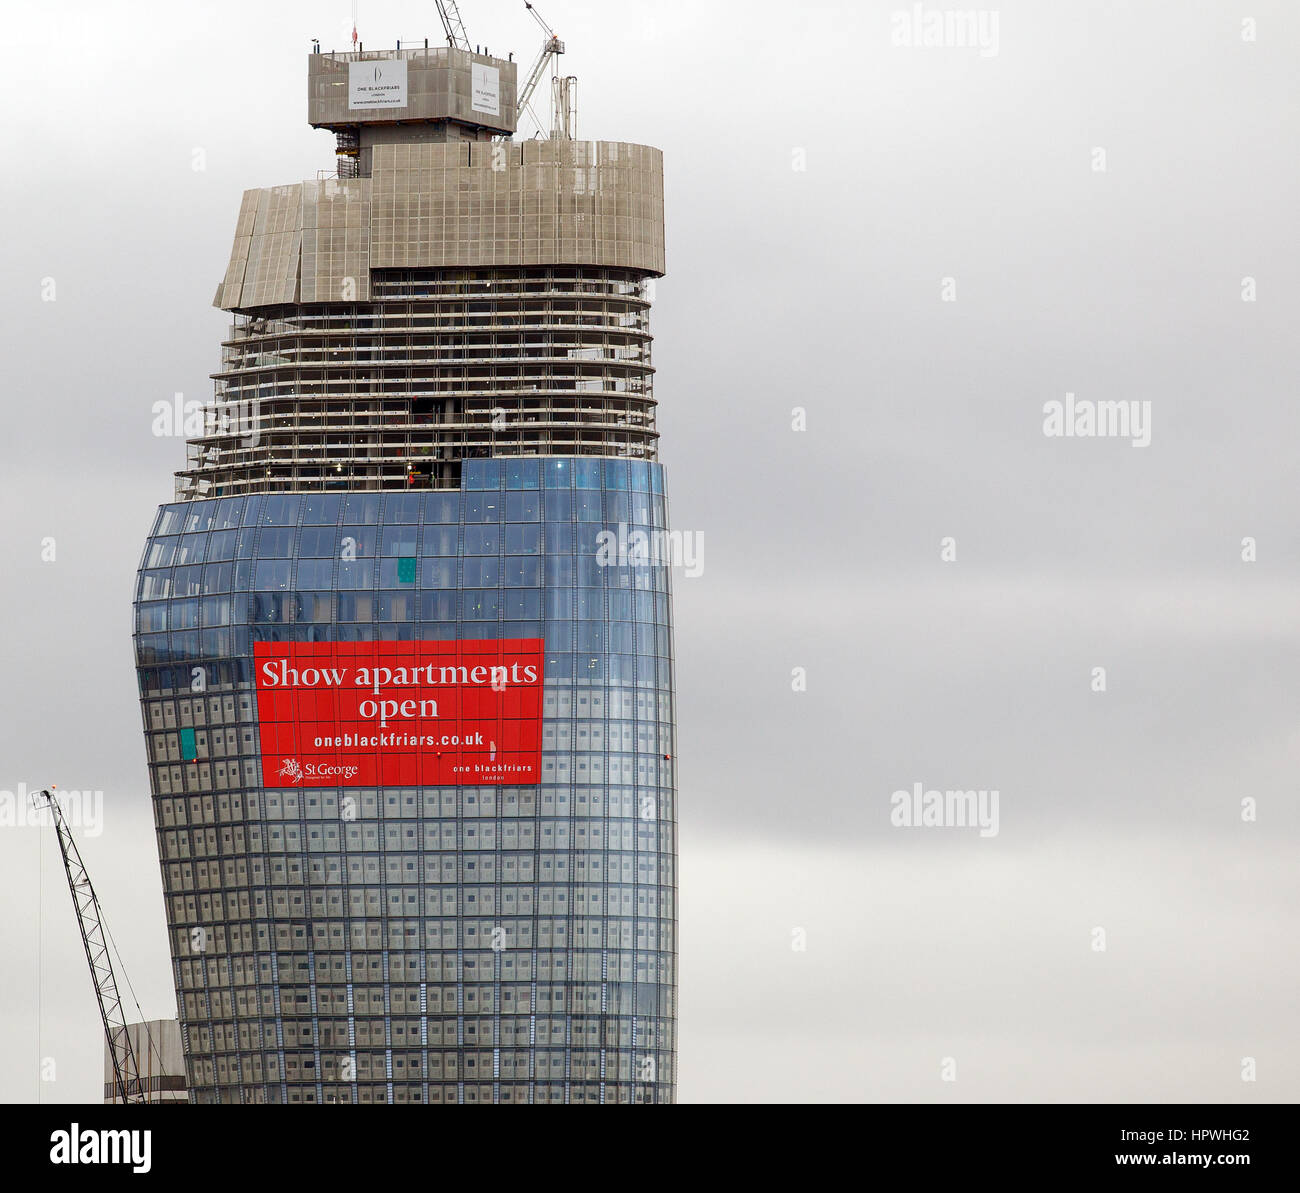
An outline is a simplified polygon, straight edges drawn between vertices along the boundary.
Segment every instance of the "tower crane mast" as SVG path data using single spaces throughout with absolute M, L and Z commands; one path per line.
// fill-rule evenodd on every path
M 138 1062 L 126 1023 L 106 938 L 102 911 L 88 873 L 59 804 L 52 791 L 45 789 L 33 794 L 33 802 L 37 808 L 48 806 L 52 814 L 62 860 L 77 919 L 82 942 L 94 986 L 104 1032 L 110 1054 L 118 1096 L 123 1103 L 142 1104 L 147 1100 L 140 1080 Z

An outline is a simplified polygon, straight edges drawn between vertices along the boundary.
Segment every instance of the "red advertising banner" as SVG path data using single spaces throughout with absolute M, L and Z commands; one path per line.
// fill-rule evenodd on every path
M 544 641 L 540 638 L 503 640 L 322 643 L 254 643 L 254 658 L 264 786 L 269 787 L 532 785 L 540 781 Z

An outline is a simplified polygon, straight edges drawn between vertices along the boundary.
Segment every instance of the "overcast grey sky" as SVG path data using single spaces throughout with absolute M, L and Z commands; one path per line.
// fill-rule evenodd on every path
M 911 3 L 546 2 L 579 83 L 579 136 L 659 145 L 665 153 L 668 269 L 652 316 L 662 445 L 675 526 L 705 535 L 704 575 L 676 580 L 681 837 L 680 1100 L 1276 1100 L 1300 1098 L 1297 1031 L 1298 532 L 1296 510 L 1300 10 L 1282 0 L 1008 0 L 985 9 L 925 3 L 920 14 L 981 10 L 986 46 L 910 45 Z M 0 183 L 7 229 L 0 325 L 5 366 L 3 661 L 0 789 L 35 782 L 105 791 L 105 831 L 82 848 L 147 1015 L 175 1015 L 130 642 L 131 581 L 156 504 L 169 499 L 184 443 L 150 434 L 156 400 L 208 395 L 227 316 L 212 308 L 244 188 L 293 182 L 333 167 L 332 138 L 304 123 L 309 38 L 343 49 L 351 3 L 53 4 L 6 13 L 10 153 Z M 0 1099 L 98 1099 L 103 1042 L 53 838 L 32 828 L 0 827 Z M 999 791 L 999 832 L 891 826 L 891 794 L 915 786 Z M 1044 435 L 1044 403 L 1149 401 L 1150 443 Z M 463 0 L 471 40 L 530 62 L 539 33 L 519 2 Z M 434 5 L 361 0 L 360 33 L 368 47 L 438 34 Z M 57 1080 L 39 1081 L 41 1057 L 55 1058 Z

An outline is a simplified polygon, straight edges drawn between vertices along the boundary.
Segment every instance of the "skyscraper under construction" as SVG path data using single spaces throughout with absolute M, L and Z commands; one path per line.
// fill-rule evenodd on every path
M 474 51 L 455 24 L 444 46 L 309 55 L 308 121 L 336 136 L 333 176 L 245 192 L 216 305 L 232 314 L 205 429 L 190 441 L 173 502 L 160 507 L 140 566 L 135 612 L 137 668 L 190 1099 L 200 1102 L 668 1102 L 675 1094 L 676 809 L 671 601 L 667 566 L 641 555 L 601 553 L 600 543 L 661 537 L 667 526 L 665 479 L 657 457 L 649 305 L 664 264 L 661 153 L 643 145 L 575 140 L 572 80 L 553 81 L 551 135 L 513 141 L 520 104 L 562 43 L 550 36 L 520 91 L 514 62 Z

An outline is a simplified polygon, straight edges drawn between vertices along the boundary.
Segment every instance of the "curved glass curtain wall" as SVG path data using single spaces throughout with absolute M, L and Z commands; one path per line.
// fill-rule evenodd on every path
M 601 564 L 598 533 L 667 530 L 662 467 L 647 461 L 535 457 L 466 460 L 461 491 L 263 494 L 163 505 L 144 553 L 137 586 L 135 643 L 176 983 L 194 1098 L 199 1101 L 664 1102 L 673 1100 L 676 976 L 674 712 L 669 576 L 663 564 Z M 251 647 L 257 641 L 456 639 L 543 638 L 546 642 L 542 782 L 533 786 L 262 790 Z M 341 558 L 344 537 L 355 543 L 355 559 Z

